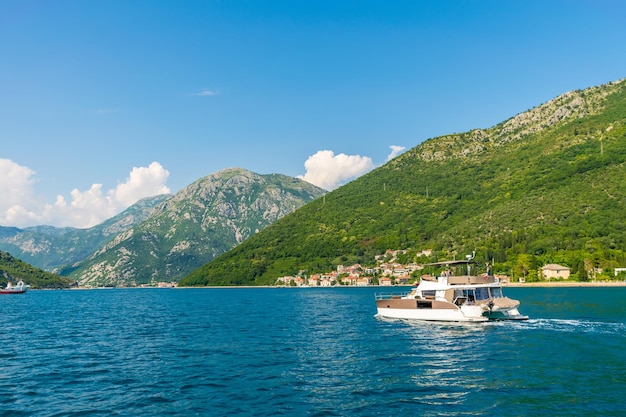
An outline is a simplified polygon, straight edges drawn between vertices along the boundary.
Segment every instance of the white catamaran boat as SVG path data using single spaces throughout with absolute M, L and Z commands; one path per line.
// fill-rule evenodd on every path
M 466 260 L 459 260 L 434 263 L 429 265 L 444 267 L 444 271 L 437 277 L 427 275 L 422 277 L 418 286 L 408 293 L 398 295 L 390 294 L 376 294 L 377 316 L 387 318 L 444 321 L 469 322 L 480 322 L 492 320 L 524 320 L 529 318 L 518 311 L 519 301 L 503 296 L 501 284 L 497 278 L 490 274 L 489 267 L 485 275 L 471 275 L 470 271 L 473 257 L 469 255 Z M 452 275 L 450 267 L 458 267 L 466 264 L 467 270 L 467 275 Z

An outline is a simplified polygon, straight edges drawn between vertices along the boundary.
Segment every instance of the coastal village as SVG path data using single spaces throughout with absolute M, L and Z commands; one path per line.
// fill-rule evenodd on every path
M 392 286 L 396 285 L 403 286 L 416 284 L 421 277 L 432 277 L 426 269 L 426 265 L 413 262 L 406 264 L 397 261 L 398 255 L 406 254 L 407 250 L 387 250 L 385 254 L 376 255 L 376 267 L 364 267 L 358 263 L 349 266 L 339 265 L 336 270 L 320 274 L 319 273 L 307 275 L 306 270 L 302 270 L 295 276 L 285 276 L 277 278 L 275 286 L 300 287 L 366 286 Z M 538 272 L 543 281 L 566 281 L 570 279 L 571 269 L 567 266 L 551 263 L 540 268 Z M 171 288 L 179 286 L 177 282 L 160 282 L 152 281 L 150 282 L 133 286 L 144 288 Z M 500 274 L 494 274 L 500 283 L 507 284 L 513 281 L 508 275 Z M 614 268 L 614 274 L 616 278 L 626 274 L 626 268 Z M 432 250 L 423 250 L 417 254 L 417 257 L 423 256 L 428 257 L 432 256 Z M 603 270 L 599 268 L 594 268 L 593 273 L 602 274 Z M 524 283 L 525 279 L 521 277 L 514 282 Z
M 397 261 L 399 255 L 406 254 L 407 250 L 387 250 L 384 254 L 376 255 L 376 267 L 364 267 L 358 263 L 349 266 L 338 265 L 336 270 L 324 273 L 307 275 L 307 270 L 302 270 L 295 276 L 284 276 L 277 279 L 275 285 L 293 287 L 330 287 L 339 285 L 344 286 L 376 286 L 411 285 L 418 281 L 420 276 L 428 275 L 428 271 L 424 271 L 425 265 L 413 262 L 406 264 Z M 556 264 L 546 264 L 540 270 L 541 278 L 547 281 L 556 280 L 568 280 L 571 272 L 569 267 Z M 495 274 L 499 282 L 505 284 L 511 281 L 509 275 Z M 432 257 L 432 250 L 427 249 L 417 253 L 416 257 Z M 522 283 L 526 280 L 520 277 L 518 281 Z
M 397 262 L 398 255 L 405 254 L 406 250 L 387 250 L 385 254 L 376 255 L 376 267 L 364 267 L 358 263 L 350 266 L 338 265 L 336 270 L 320 274 L 312 274 L 308 277 L 305 270 L 300 271 L 297 276 L 285 276 L 277 278 L 276 285 L 280 286 L 313 287 L 329 287 L 338 285 L 353 286 L 362 286 L 379 285 L 383 286 L 402 285 L 410 285 L 415 279 L 414 272 L 423 270 L 425 266 L 415 263 L 404 264 Z M 425 250 L 417 254 L 417 256 L 432 256 L 432 250 Z

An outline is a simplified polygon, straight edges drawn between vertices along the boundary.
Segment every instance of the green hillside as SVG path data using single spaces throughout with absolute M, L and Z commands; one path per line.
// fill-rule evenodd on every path
M 538 267 L 551 261 L 572 267 L 574 279 L 587 280 L 593 268 L 602 268 L 606 275 L 613 267 L 626 267 L 626 229 L 624 225 L 626 190 L 626 80 L 597 87 L 567 93 L 493 127 L 428 140 L 383 166 L 288 215 L 235 248 L 193 272 L 181 281 L 180 285 L 253 285 L 272 284 L 278 276 L 295 274 L 303 268 L 311 272 L 325 271 L 336 265 L 354 262 L 373 264 L 373 256 L 389 249 L 433 249 L 437 258 L 460 257 L 476 249 L 478 259 L 495 261 L 495 271 L 517 275 L 525 273 L 532 279 Z
M 0 286 L 5 287 L 8 281 L 15 283 L 21 279 L 33 289 L 50 288 L 68 288 L 71 281 L 67 278 L 40 270 L 16 258 L 5 252 L 0 251 Z

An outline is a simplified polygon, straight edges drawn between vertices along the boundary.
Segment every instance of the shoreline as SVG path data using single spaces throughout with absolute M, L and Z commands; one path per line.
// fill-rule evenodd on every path
M 504 287 L 621 287 L 626 286 L 626 281 L 603 281 L 599 282 L 532 282 L 520 283 L 516 282 L 504 284 L 501 285 Z
M 185 287 L 95 287 L 91 288 L 87 287 L 79 287 L 67 288 L 67 290 L 97 290 L 120 289 L 248 289 L 261 288 L 278 289 L 282 288 L 293 289 L 339 288 L 372 288 L 389 289 L 403 287 L 412 287 L 413 285 L 405 285 L 381 286 L 378 285 L 358 286 L 309 287 L 267 286 L 269 285 L 251 286 L 207 286 Z M 529 282 L 521 283 L 517 282 L 507 283 L 501 283 L 502 287 L 513 287 L 517 288 L 532 287 L 600 287 L 626 287 L 626 281 L 612 281 L 590 282 L 575 282 L 577 281 L 567 282 L 562 281 L 558 282 Z

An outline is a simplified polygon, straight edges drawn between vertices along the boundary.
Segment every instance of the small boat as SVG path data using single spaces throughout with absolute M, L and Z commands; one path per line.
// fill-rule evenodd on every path
M 30 287 L 30 286 L 25 284 L 21 279 L 17 284 L 18 285 L 13 286 L 11 282 L 9 281 L 4 289 L 0 289 L 0 294 L 21 294 L 26 292 Z
M 490 274 L 489 265 L 486 273 L 482 275 L 471 275 L 471 265 L 475 263 L 472 255 L 468 255 L 465 260 L 458 260 L 433 263 L 429 266 L 443 267 L 443 272 L 437 277 L 429 275 L 422 276 L 418 285 L 408 293 L 400 294 L 376 294 L 377 316 L 386 318 L 443 321 L 470 322 L 483 322 L 491 320 L 526 320 L 529 316 L 524 316 L 518 311 L 519 301 L 504 297 L 499 279 Z M 467 268 L 467 275 L 453 275 L 450 268 L 463 266 Z

